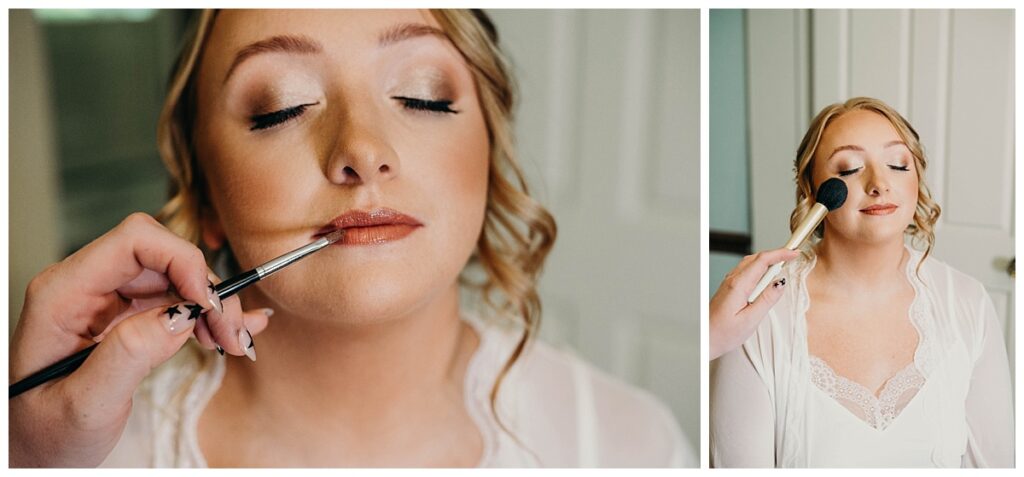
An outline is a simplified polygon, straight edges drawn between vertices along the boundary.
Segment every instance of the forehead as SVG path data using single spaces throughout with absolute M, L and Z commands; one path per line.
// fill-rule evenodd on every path
M 824 130 L 816 156 L 824 153 L 826 158 L 835 148 L 847 145 L 859 146 L 865 149 L 880 148 L 893 141 L 901 140 L 899 133 L 893 124 L 884 116 L 879 113 L 868 110 L 853 110 L 833 119 Z

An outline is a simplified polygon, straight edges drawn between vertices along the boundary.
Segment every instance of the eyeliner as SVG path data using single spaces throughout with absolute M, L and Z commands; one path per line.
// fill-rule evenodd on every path
M 234 295 L 251 285 L 295 262 L 340 240 L 344 235 L 344 229 L 339 229 L 322 237 L 311 243 L 277 257 L 254 268 L 230 278 L 214 286 L 214 290 L 219 299 L 223 300 Z M 96 343 L 9 386 L 9 399 L 55 378 L 69 374 L 80 367 L 85 360 L 100 343 Z

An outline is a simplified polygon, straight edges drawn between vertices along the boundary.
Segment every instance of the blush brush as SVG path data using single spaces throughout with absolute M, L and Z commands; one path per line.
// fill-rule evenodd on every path
M 790 239 L 783 248 L 795 251 L 813 232 L 822 221 L 828 213 L 841 207 L 845 202 L 848 192 L 845 182 L 837 178 L 830 178 L 820 185 L 815 197 L 815 203 L 793 231 Z M 770 266 L 747 299 L 748 303 L 753 303 L 782 270 L 784 262 L 779 262 Z

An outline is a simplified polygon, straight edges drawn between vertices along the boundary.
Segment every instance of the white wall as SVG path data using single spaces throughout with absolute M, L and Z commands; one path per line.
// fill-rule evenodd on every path
M 696 453 L 699 440 L 699 51 L 699 15 L 697 11 L 490 11 L 522 88 L 517 125 L 523 161 L 540 198 L 550 207 L 559 225 L 559 236 L 540 285 L 544 309 L 542 337 L 572 346 L 587 360 L 625 380 L 652 391 L 672 408 Z

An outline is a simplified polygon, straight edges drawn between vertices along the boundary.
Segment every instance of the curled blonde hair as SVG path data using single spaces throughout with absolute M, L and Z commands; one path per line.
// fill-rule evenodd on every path
M 553 216 L 530 195 L 524 175 L 516 160 L 512 120 L 516 94 L 515 87 L 499 47 L 496 29 L 486 14 L 478 10 L 432 10 L 431 14 L 466 61 L 474 79 L 487 128 L 490 146 L 488 186 L 484 224 L 469 265 L 480 265 L 487 276 L 479 283 L 462 282 L 480 290 L 485 304 L 500 314 L 520 322 L 524 331 L 498 376 L 489 398 L 494 408 L 501 384 L 536 333 L 539 325 L 541 305 L 537 289 L 537 279 L 558 232 Z M 172 231 L 201 246 L 200 216 L 209 204 L 205 189 L 205 180 L 198 165 L 192 128 L 195 120 L 197 68 L 217 14 L 216 10 L 203 10 L 186 36 L 186 41 L 173 70 L 158 126 L 159 151 L 171 177 L 169 199 L 157 216 Z
M 912 223 L 908 225 L 905 233 L 912 236 L 915 245 L 925 244 L 925 251 L 921 263 L 927 258 L 933 247 L 935 239 L 934 228 L 942 209 L 932 198 L 925 181 L 925 173 L 927 160 L 918 134 L 908 121 L 894 109 L 880 100 L 868 97 L 854 97 L 842 103 L 835 103 L 824 107 L 811 122 L 798 148 L 795 161 L 796 205 L 790 216 L 790 230 L 794 231 L 815 203 L 816 192 L 813 185 L 813 161 L 824 131 L 833 120 L 851 111 L 862 110 L 874 112 L 883 116 L 893 125 L 901 139 L 907 146 L 913 156 L 918 176 L 918 199 Z M 821 223 L 808 241 L 812 246 L 822 239 L 824 234 L 824 223 Z

